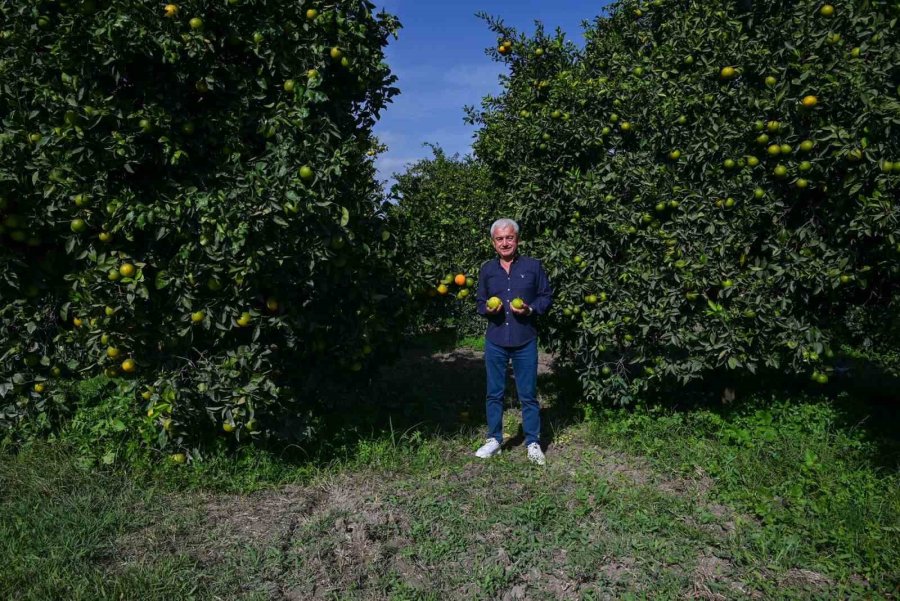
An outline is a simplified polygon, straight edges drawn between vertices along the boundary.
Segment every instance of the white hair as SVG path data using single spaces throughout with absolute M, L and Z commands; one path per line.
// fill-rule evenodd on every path
M 513 228 L 514 232 L 518 236 L 520 228 L 518 224 L 514 220 L 507 218 L 502 218 L 497 220 L 491 225 L 490 232 L 491 238 L 497 229 Z

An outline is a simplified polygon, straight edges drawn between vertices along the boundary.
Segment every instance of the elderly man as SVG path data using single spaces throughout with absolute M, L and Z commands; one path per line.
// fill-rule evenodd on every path
M 546 460 L 540 445 L 540 409 L 536 393 L 538 351 L 537 344 L 536 317 L 547 312 L 552 304 L 552 291 L 549 280 L 539 260 L 517 254 L 520 227 L 512 219 L 498 219 L 490 228 L 491 241 L 499 257 L 486 262 L 480 269 L 476 299 L 478 313 L 486 317 L 488 321 L 484 354 L 487 377 L 486 411 L 487 415 L 488 437 L 486 442 L 475 454 L 482 459 L 500 454 L 503 437 L 503 404 L 505 391 L 507 363 L 512 362 L 518 395 L 522 408 L 523 424 L 528 460 L 543 466 Z

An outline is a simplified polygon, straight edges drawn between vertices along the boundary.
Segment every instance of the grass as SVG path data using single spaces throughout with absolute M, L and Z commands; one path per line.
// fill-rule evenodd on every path
M 426 374 L 434 389 L 419 389 L 397 399 L 418 407 L 409 417 L 389 402 L 381 406 L 382 419 L 364 410 L 352 433 L 320 440 L 321 448 L 290 456 L 260 449 L 220 450 L 184 468 L 165 463 L 148 468 L 85 468 L 76 445 L 43 442 L 0 457 L 0 553 L 6 560 L 0 583 L 0 599 L 215 599 L 484 599 L 502 597 L 536 599 L 678 598 L 735 599 L 897 598 L 900 581 L 900 486 L 893 445 L 846 415 L 838 401 L 798 396 L 782 402 L 757 399 L 751 408 L 702 408 L 687 412 L 658 409 L 588 411 L 583 421 L 562 410 L 570 390 L 558 377 L 541 380 L 549 463 L 543 470 L 527 463 L 522 445 L 513 443 L 500 458 L 484 463 L 471 457 L 483 434 L 475 387 L 436 394 L 475 368 L 464 354 L 457 370 L 445 360 L 417 364 L 420 369 L 451 370 L 452 378 Z M 473 413 L 470 422 L 451 423 L 462 407 Z M 381 394 L 401 394 L 390 382 L 374 385 Z M 507 413 L 507 432 L 518 428 L 516 412 Z

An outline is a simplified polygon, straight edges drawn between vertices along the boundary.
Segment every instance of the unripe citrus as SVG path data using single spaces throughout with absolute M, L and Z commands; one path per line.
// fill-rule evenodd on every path
M 725 66 L 727 67 L 722 68 L 720 72 L 720 77 L 723 79 L 732 79 L 737 75 L 737 71 L 734 67 L 730 66 Z

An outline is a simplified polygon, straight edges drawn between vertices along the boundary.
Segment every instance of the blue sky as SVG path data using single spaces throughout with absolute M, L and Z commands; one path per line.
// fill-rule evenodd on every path
M 498 77 L 505 67 L 488 57 L 484 50 L 496 42 L 495 36 L 475 13 L 483 11 L 502 19 L 505 23 L 529 34 L 533 33 L 535 20 L 541 21 L 548 32 L 560 27 L 568 39 L 583 45 L 582 21 L 591 20 L 600 14 L 608 0 L 495 0 L 491 2 L 464 0 L 454 2 L 437 0 L 375 0 L 377 6 L 399 17 L 403 27 L 397 40 L 392 40 L 387 49 L 387 59 L 399 80 L 396 85 L 402 92 L 382 114 L 374 133 L 390 148 L 378 158 L 379 179 L 388 180 L 393 173 L 403 171 L 405 165 L 432 154 L 423 143 L 439 144 L 449 155 L 470 153 L 474 129 L 463 122 L 465 105 L 479 105 L 482 97 L 499 91 Z

